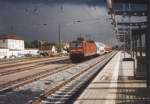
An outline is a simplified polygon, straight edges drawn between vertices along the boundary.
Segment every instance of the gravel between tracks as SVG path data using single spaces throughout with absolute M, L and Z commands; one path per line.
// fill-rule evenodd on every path
M 71 68 L 67 69 L 64 71 L 59 72 L 49 76 L 49 77 L 44 78 L 29 84 L 18 88 L 6 93 L 0 94 L 0 104 L 9 104 L 9 102 L 13 102 L 10 104 L 30 104 L 32 100 L 36 99 L 41 93 L 47 89 L 51 89 L 57 85 L 57 84 L 61 83 L 67 79 L 71 78 L 74 75 L 81 72 L 82 71 L 87 68 L 94 63 L 95 63 L 99 60 L 101 59 L 101 60 L 105 58 L 105 56 L 101 56 L 101 57 L 96 58 L 83 63 L 75 66 Z
M 43 60 L 43 62 L 56 60 L 63 59 L 68 59 L 68 57 L 66 56 L 62 57 L 58 57 L 50 58 L 41 58 L 35 59 L 25 60 L 13 63 L 4 63 L 6 64 L 2 63 L 0 64 L 0 68 L 8 68 L 15 67 L 19 65 L 22 65 L 34 63 L 42 63 Z

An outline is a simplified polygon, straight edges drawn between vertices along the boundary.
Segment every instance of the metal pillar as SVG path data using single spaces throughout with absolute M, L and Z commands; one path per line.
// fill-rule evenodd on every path
M 132 54 L 133 58 L 135 55 L 135 40 L 133 35 L 132 37 L 132 47 L 133 47 L 132 52 L 133 56 Z
M 140 57 L 142 57 L 142 35 L 139 35 L 139 47 Z
M 126 33 L 125 26 L 123 27 L 124 29 L 124 57 L 125 59 L 126 46 Z M 123 14 L 122 22 L 125 22 L 125 19 L 124 21 L 125 17 L 125 14 Z M 124 7 L 122 7 L 123 11 L 125 11 L 125 7 L 126 9 L 125 4 L 121 5 Z
M 132 52 L 133 49 L 132 44 L 132 35 L 131 26 L 129 24 L 129 30 L 130 42 L 130 49 L 131 59 L 133 57 Z M 129 23 L 131 23 L 131 15 L 129 15 Z M 131 5 L 129 3 L 129 11 L 131 11 Z
M 124 58 L 125 58 L 126 46 L 126 40 L 125 37 L 126 39 L 126 34 L 124 32 Z
M 135 38 L 135 55 L 137 59 L 137 36 L 135 36 L 136 40 Z
M 145 44 L 146 58 L 146 73 L 147 83 L 147 87 L 150 87 L 150 70 L 149 72 L 150 68 L 150 53 L 149 55 L 150 49 L 150 45 L 149 47 L 150 41 L 150 0 L 148 0 L 148 7 L 147 5 L 148 9 L 147 11 L 148 13 L 147 19 L 148 23 L 147 31 L 145 35 Z
M 150 67 L 149 62 L 150 60 L 149 55 L 150 57 L 149 52 L 150 51 L 149 47 L 150 49 L 149 44 L 149 40 L 150 36 L 149 38 L 149 32 L 147 32 L 145 36 L 145 44 L 146 58 L 146 73 L 147 83 L 147 87 L 149 87 L 150 85 L 150 80 L 149 82 L 150 78 L 150 73 L 149 69 Z

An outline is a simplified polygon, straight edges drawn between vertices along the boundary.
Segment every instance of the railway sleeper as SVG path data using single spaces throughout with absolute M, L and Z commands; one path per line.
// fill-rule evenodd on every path
M 64 104 L 68 102 L 70 103 L 72 102 L 73 104 L 74 98 L 75 97 L 77 97 L 80 93 L 81 92 L 77 93 L 77 92 L 82 90 L 83 88 L 84 90 L 85 85 L 86 85 L 88 84 L 90 79 L 93 79 L 93 75 L 94 75 L 100 70 L 98 69 L 94 70 L 96 71 L 91 71 L 91 70 L 81 77 L 70 83 L 67 87 L 63 88 L 64 89 L 60 91 L 62 92 L 56 92 L 56 96 L 55 94 L 54 97 L 51 97 L 50 102 L 50 104 L 52 100 L 54 102 L 51 104 L 57 104 L 55 103 L 60 102 L 60 104 Z M 102 67 L 111 59 L 107 60 L 102 63 L 104 65 L 99 67 Z M 86 79 L 83 78 L 87 77 L 86 78 Z M 47 104 L 49 104 L 48 102 Z M 81 80 L 82 79 L 84 80 Z

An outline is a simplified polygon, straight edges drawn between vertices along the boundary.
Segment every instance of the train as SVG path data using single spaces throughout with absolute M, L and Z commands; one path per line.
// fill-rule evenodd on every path
M 112 51 L 113 50 L 109 50 L 112 49 L 109 45 L 109 49 L 108 50 L 108 45 L 106 49 L 106 45 L 100 42 L 96 42 L 92 40 L 86 40 L 83 38 L 77 38 L 77 40 L 70 42 L 70 46 L 69 51 L 70 58 L 72 61 L 76 61 L 81 60 L 87 57 L 95 56 L 104 54 Z
M 101 55 L 105 54 L 105 44 L 104 44 L 100 42 L 95 42 L 97 50 L 96 51 L 96 55 Z
M 112 51 L 112 46 L 111 45 L 107 45 L 104 47 L 105 53 L 113 52 Z

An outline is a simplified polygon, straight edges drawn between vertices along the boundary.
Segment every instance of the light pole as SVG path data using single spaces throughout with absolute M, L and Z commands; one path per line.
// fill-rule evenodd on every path
M 133 49 L 132 44 L 132 32 L 130 24 L 129 26 L 129 30 L 130 42 L 130 49 L 131 59 L 133 57 L 132 53 Z M 131 15 L 129 15 L 129 23 L 131 23 Z M 131 4 L 129 4 L 129 11 L 131 11 Z
M 125 57 L 126 45 L 126 35 L 125 24 L 123 27 L 124 31 L 123 29 L 124 33 L 124 59 Z M 125 14 L 123 14 L 122 22 L 125 22 Z M 123 11 L 125 11 L 125 4 L 123 4 Z
M 59 23 L 58 26 L 58 35 L 59 47 L 58 52 L 61 52 L 61 27 Z
M 58 27 L 58 43 L 59 49 L 58 47 L 58 52 L 61 52 L 62 50 L 61 37 L 62 34 L 61 33 L 62 29 L 61 31 L 61 24 L 59 22 Z M 81 22 L 80 20 L 77 20 L 72 22 L 73 24 Z

